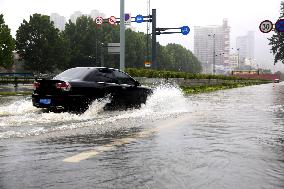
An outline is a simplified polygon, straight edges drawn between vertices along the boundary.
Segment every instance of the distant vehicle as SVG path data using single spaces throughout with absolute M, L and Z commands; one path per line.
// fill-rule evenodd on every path
M 143 103 L 145 103 L 148 95 L 153 92 L 150 88 L 140 85 L 140 83 L 122 71 L 113 68 L 97 67 L 77 67 L 66 70 L 53 78 L 54 79 L 37 79 L 34 84 L 34 91 L 32 95 L 32 100 L 33 106 L 40 108 L 44 108 L 52 111 L 56 110 L 77 111 L 85 111 L 92 101 L 106 97 L 110 97 L 110 103 L 107 104 L 105 108 L 110 109 L 138 107 Z
M 279 83 L 281 81 L 278 79 L 274 79 L 274 83 Z

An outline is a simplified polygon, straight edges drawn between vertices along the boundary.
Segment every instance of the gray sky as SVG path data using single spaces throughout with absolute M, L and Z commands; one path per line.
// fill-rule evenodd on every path
M 271 36 L 272 33 L 268 34 L 261 33 L 258 28 L 261 21 L 268 19 L 275 23 L 280 13 L 280 4 L 281 0 L 176 0 L 172 1 L 162 0 L 151 0 L 151 8 L 157 8 L 157 27 L 178 27 L 187 25 L 191 28 L 191 32 L 186 36 L 179 34 L 158 36 L 158 41 L 165 46 L 168 43 L 178 43 L 193 51 L 194 36 L 193 29 L 194 26 L 216 25 L 221 25 L 223 18 L 227 18 L 231 29 L 231 47 L 235 47 L 235 39 L 237 36 L 244 35 L 250 30 L 255 31 L 256 39 L 256 59 L 261 64 L 272 65 L 272 56 L 270 53 L 268 43 L 266 38 Z M 82 0 L 78 1 L 70 0 L 0 0 L 0 13 L 3 13 L 5 21 L 12 30 L 12 34 L 15 35 L 17 29 L 24 19 L 28 20 L 29 16 L 34 13 L 40 13 L 49 15 L 54 12 L 58 13 L 68 19 L 73 12 L 78 10 L 85 14 L 89 14 L 91 10 L 96 9 L 106 14 L 106 16 L 114 16 L 119 17 L 120 0 Z M 147 0 L 125 0 L 125 11 L 131 13 L 132 17 L 138 14 L 146 15 L 147 11 Z M 145 31 L 146 23 L 138 24 L 132 23 L 132 26 L 136 27 L 138 31 Z M 276 66 L 278 70 L 284 71 L 283 66 Z

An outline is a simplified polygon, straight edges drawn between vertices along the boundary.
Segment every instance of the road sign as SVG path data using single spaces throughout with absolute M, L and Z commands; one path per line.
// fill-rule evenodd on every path
M 96 24 L 101 25 L 103 23 L 103 19 L 100 15 L 98 18 L 97 16 L 95 20 Z
M 120 43 L 108 43 L 107 48 L 108 46 L 108 53 L 111 54 L 120 54 Z
M 151 62 L 149 61 L 145 61 L 144 63 L 145 67 L 151 67 Z
M 190 32 L 190 28 L 187 26 L 183 26 L 179 29 L 181 29 L 181 33 L 184 35 L 186 35 Z
M 261 22 L 259 26 L 260 31 L 264 33 L 269 33 L 273 28 L 273 23 L 272 22 L 268 20 L 265 20 Z
M 144 18 L 143 17 L 141 14 L 137 15 L 135 18 L 135 22 L 138 23 L 142 23 Z
M 275 24 L 275 30 L 277 30 L 279 32 L 284 32 L 284 19 L 279 19 Z
M 125 25 L 131 25 L 131 14 L 129 13 L 125 13 Z
M 108 20 L 109 24 L 114 25 L 116 22 L 116 18 L 113 16 L 111 16 Z

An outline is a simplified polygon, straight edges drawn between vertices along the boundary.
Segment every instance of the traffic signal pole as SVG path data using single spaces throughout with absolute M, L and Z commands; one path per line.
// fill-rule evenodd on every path
M 158 68 L 156 59 L 157 55 L 156 39 L 156 9 L 152 9 L 152 64 L 154 68 Z
M 124 70 L 125 66 L 125 23 L 124 19 L 125 21 L 125 15 L 124 15 L 125 10 L 124 9 L 125 5 L 124 0 L 120 0 L 120 70 Z

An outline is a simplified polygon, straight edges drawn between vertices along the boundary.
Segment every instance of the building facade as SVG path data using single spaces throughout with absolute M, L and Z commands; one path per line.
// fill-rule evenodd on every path
M 238 69 L 239 57 L 239 55 L 237 54 L 230 54 L 229 63 L 229 67 L 233 70 L 234 70 Z
M 202 64 L 204 74 L 205 73 L 213 73 L 213 66 L 215 63 L 215 70 L 218 74 L 216 67 L 229 67 L 230 41 L 230 29 L 227 19 L 224 19 L 222 25 L 204 26 L 194 26 L 194 53 Z
M 106 18 L 106 15 L 104 13 L 100 12 L 97 10 L 92 10 L 90 14 L 89 15 L 90 17 L 94 19 L 100 16 L 101 17 Z
M 50 20 L 54 22 L 54 26 L 60 30 L 61 31 L 63 31 L 65 29 L 66 19 L 65 17 L 60 15 L 56 13 L 52 13 L 50 16 Z
M 70 19 L 72 23 L 76 23 L 77 18 L 81 17 L 82 16 L 83 16 L 82 12 L 78 11 L 75 11 L 70 17 Z
M 83 14 L 83 13 L 79 11 L 75 11 L 70 17 L 71 22 L 76 23 L 77 18 L 81 17 L 82 16 L 88 16 L 92 18 L 93 19 L 98 18 L 96 17 L 100 16 L 104 18 L 106 18 L 106 15 L 104 13 L 100 12 L 97 10 L 93 10 L 89 13 L 91 14 Z
M 245 66 L 243 65 L 248 64 L 245 62 L 253 62 L 254 58 L 254 52 L 255 38 L 254 33 L 253 31 L 249 31 L 247 34 L 247 35 L 237 37 L 236 40 L 236 48 L 239 49 L 239 55 L 240 67 Z

